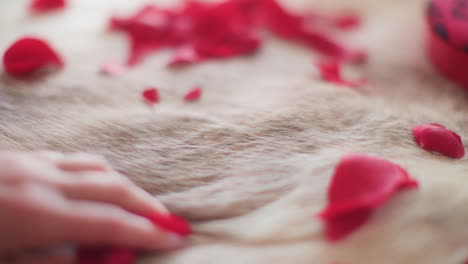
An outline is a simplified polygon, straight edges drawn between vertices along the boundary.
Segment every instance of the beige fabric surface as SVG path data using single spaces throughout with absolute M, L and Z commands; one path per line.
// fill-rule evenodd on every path
M 154 254 L 142 260 L 146 264 L 268 264 L 272 263 L 303 264 L 327 264 L 335 262 L 346 264 L 462 264 L 468 255 L 468 164 L 466 159 L 457 161 L 426 152 L 414 145 L 410 128 L 421 123 L 440 123 L 459 133 L 463 139 L 468 140 L 467 95 L 438 74 L 426 60 L 424 46 L 423 0 L 347 0 L 285 1 L 292 8 L 316 7 L 331 13 L 343 10 L 354 10 L 362 14 L 365 23 L 359 31 L 341 36 L 350 44 L 368 49 L 370 57 L 366 65 L 347 69 L 350 76 L 367 76 L 370 82 L 362 93 L 322 82 L 312 62 L 318 55 L 300 46 L 271 38 L 259 54 L 252 57 L 208 62 L 182 70 L 170 71 L 164 67 L 170 56 L 169 50 L 153 56 L 123 77 L 110 78 L 97 74 L 100 64 L 109 59 L 123 59 L 127 53 L 125 36 L 105 32 L 106 21 L 112 13 L 127 14 L 148 1 L 124 0 L 75 0 L 66 11 L 45 16 L 31 17 L 25 11 L 26 1 L 4 0 L 0 3 L 0 51 L 22 35 L 32 34 L 46 38 L 65 56 L 67 65 L 63 71 L 35 81 L 16 80 L 4 74 L 0 77 L 0 147 L 12 149 L 48 149 L 64 151 L 86 151 L 105 155 L 117 169 L 160 198 L 170 209 L 191 221 L 195 231 L 187 248 L 170 254 Z M 420 184 L 420 190 L 401 193 L 380 209 L 364 227 L 342 242 L 331 245 L 324 240 L 323 225 L 314 215 L 325 206 L 326 187 L 340 156 L 350 152 L 360 152 L 383 157 L 402 165 Z M 160 88 L 162 101 L 154 110 L 141 102 L 140 92 L 149 84 Z M 199 103 L 184 104 L 181 97 L 196 84 L 203 85 L 205 95 Z

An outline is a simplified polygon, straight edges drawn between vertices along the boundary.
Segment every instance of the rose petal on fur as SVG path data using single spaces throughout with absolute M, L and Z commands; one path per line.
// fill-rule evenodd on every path
M 193 1 L 185 1 L 180 8 L 164 9 L 153 6 L 146 6 L 131 17 L 125 18 L 111 18 L 110 29 L 121 31 L 127 34 L 130 40 L 130 52 L 127 65 L 137 65 L 145 56 L 164 48 L 176 48 L 176 53 L 168 66 L 172 66 L 198 63 L 207 59 L 228 58 L 253 54 L 261 48 L 263 40 L 259 38 L 259 31 L 265 28 L 282 38 L 302 43 L 323 54 L 339 60 L 359 63 L 365 60 L 366 54 L 362 51 L 350 48 L 335 40 L 323 25 L 313 22 L 319 20 L 320 16 L 315 12 L 310 12 L 305 15 L 295 14 L 285 9 L 275 0 L 228 0 L 212 3 Z M 338 23 L 338 27 L 347 27 L 356 22 L 356 17 L 346 16 Z M 328 18 L 327 23 L 335 23 Z
M 344 79 L 341 73 L 342 63 L 338 61 L 334 60 L 335 61 L 324 61 L 317 64 L 322 80 L 336 84 L 342 86 L 346 86 L 351 88 L 355 88 L 356 87 L 367 83 L 367 79 L 363 79 L 355 81 L 349 81 Z
M 157 104 L 160 100 L 160 98 L 158 90 L 155 88 L 148 88 L 142 92 L 142 95 L 143 97 L 146 101 L 147 102 L 151 104 Z
M 393 163 L 383 159 L 359 154 L 349 154 L 342 158 L 336 168 L 328 190 L 328 206 L 318 215 L 326 224 L 326 236 L 329 241 L 336 241 L 341 240 L 350 235 L 367 222 L 375 210 L 382 206 L 398 192 L 405 189 L 416 188 L 419 184 L 414 180 L 412 180 L 406 171 L 399 166 Z
M 187 101 L 195 101 L 200 99 L 202 95 L 202 91 L 201 87 L 196 87 L 190 91 L 184 96 L 184 100 Z
M 62 9 L 66 7 L 66 0 L 32 0 L 30 4 L 30 10 L 35 13 L 40 13 L 47 12 L 55 10 Z
M 21 75 L 28 74 L 47 67 L 52 66 L 60 68 L 63 67 L 64 63 L 56 51 L 45 41 L 37 38 L 29 37 L 25 37 L 18 40 L 8 48 L 3 57 L 4 70 L 11 75 Z
M 412 129 L 415 141 L 421 147 L 429 151 L 434 152 L 440 153 L 446 156 L 456 159 L 462 159 L 465 155 L 465 150 L 464 145 L 459 135 L 441 125 L 437 124 L 423 124 L 418 126 L 417 126 Z
M 112 18 L 111 23 L 111 29 L 123 31 L 128 34 L 131 41 L 131 51 L 128 61 L 128 65 L 135 65 L 150 53 L 166 47 L 178 48 L 177 53 L 169 64 L 171 66 L 183 64 L 200 62 L 206 58 L 226 58 L 234 56 L 247 55 L 252 53 L 260 47 L 260 40 L 256 38 L 247 26 L 247 20 L 244 16 L 238 4 L 231 0 L 221 3 L 205 3 L 193 1 L 188 1 L 180 8 L 172 10 L 168 9 L 161 9 L 154 6 L 147 6 L 132 17 L 126 19 Z
M 127 67 L 121 63 L 120 63 L 116 61 L 108 61 L 101 66 L 100 72 L 105 75 L 112 76 L 119 76 L 125 74 L 127 71 Z

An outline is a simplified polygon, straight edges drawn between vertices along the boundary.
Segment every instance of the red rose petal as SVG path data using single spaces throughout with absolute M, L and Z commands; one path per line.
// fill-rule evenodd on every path
M 136 263 L 137 255 L 135 251 L 131 249 L 119 248 L 100 248 L 78 247 L 77 256 L 76 260 L 77 264 L 132 264 Z M 192 231 L 190 225 L 185 220 L 174 214 L 166 214 L 156 213 L 146 216 L 156 226 L 168 232 L 184 237 L 188 236 Z
M 37 38 L 26 37 L 18 40 L 9 47 L 5 53 L 3 59 L 4 68 L 6 72 L 12 75 L 22 75 L 31 73 L 49 66 L 63 67 L 64 63 L 55 50 L 45 41 Z
M 137 65 L 146 55 L 164 48 L 176 48 L 176 53 L 169 65 L 170 66 L 201 62 L 207 59 L 226 58 L 253 54 L 261 47 L 262 41 L 258 36 L 261 29 L 266 28 L 278 36 L 293 41 L 300 42 L 323 54 L 338 60 L 354 62 L 362 62 L 366 57 L 364 52 L 350 48 L 337 42 L 326 32 L 326 28 L 315 22 L 323 17 L 313 12 L 309 12 L 305 15 L 300 15 L 287 11 L 275 0 L 228 0 L 218 3 L 209 3 L 193 1 L 185 1 L 181 8 L 163 9 L 153 6 L 147 6 L 129 18 L 112 18 L 110 24 L 111 29 L 121 31 L 127 34 L 130 40 L 130 54 L 128 60 L 128 65 Z M 347 16 L 338 21 L 338 27 L 349 27 L 356 22 L 356 17 Z
M 367 83 L 367 80 L 363 79 L 355 81 L 348 81 L 343 79 L 341 72 L 341 63 L 337 61 L 332 61 L 328 62 L 321 62 L 317 64 L 317 65 L 319 69 L 322 80 L 336 84 L 341 86 L 345 86 L 353 88 L 364 84 Z
M 397 192 L 404 189 L 415 188 L 418 186 L 417 182 L 411 179 L 406 171 L 399 166 L 384 159 L 372 157 L 360 154 L 351 154 L 344 157 L 337 166 L 328 190 L 328 206 L 318 215 L 325 221 L 326 227 L 326 236 L 329 241 L 337 241 L 345 238 L 354 232 L 366 222 L 371 216 L 373 211 L 383 205 Z
M 415 141 L 420 146 L 425 149 L 429 151 L 436 152 L 443 154 L 449 157 L 457 159 L 461 159 L 465 156 L 465 152 L 464 145 L 459 135 L 447 129 L 443 126 L 436 124 L 424 124 L 415 127 L 412 129 Z
M 144 90 L 142 94 L 143 98 L 149 103 L 151 104 L 155 104 L 159 102 L 160 100 L 160 98 L 158 90 L 155 88 L 149 88 L 145 90 Z
M 101 66 L 100 72 L 103 74 L 110 76 L 119 76 L 125 74 L 127 71 L 127 67 L 124 65 L 118 62 L 114 61 L 109 61 L 107 62 Z
M 30 6 L 31 11 L 37 13 L 39 13 L 51 11 L 65 8 L 66 6 L 66 1 L 64 0 L 32 0 Z
M 200 99 L 202 95 L 202 91 L 201 87 L 197 87 L 187 93 L 184 97 L 185 101 L 195 101 Z

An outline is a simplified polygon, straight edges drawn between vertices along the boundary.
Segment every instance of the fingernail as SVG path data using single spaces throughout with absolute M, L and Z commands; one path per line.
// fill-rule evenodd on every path
M 169 233 L 167 237 L 168 244 L 172 247 L 179 248 L 179 247 L 183 247 L 185 244 L 185 238 L 182 237 L 176 234 L 170 233 Z

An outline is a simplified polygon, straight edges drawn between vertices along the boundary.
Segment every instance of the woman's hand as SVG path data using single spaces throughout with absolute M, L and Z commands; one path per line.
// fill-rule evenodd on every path
M 0 252 L 37 248 L 44 248 L 64 244 L 95 245 L 112 245 L 151 250 L 165 250 L 180 247 L 183 242 L 181 238 L 158 229 L 148 220 L 141 216 L 155 211 L 167 212 L 164 206 L 125 177 L 113 170 L 102 157 L 86 154 L 63 154 L 55 152 L 36 152 L 28 153 L 0 152 Z

